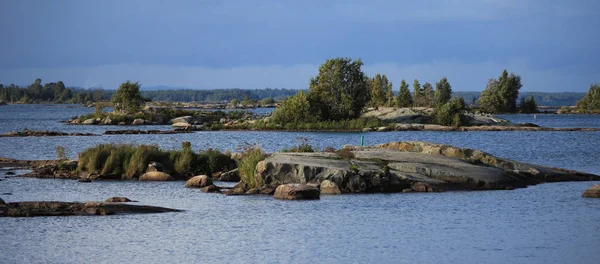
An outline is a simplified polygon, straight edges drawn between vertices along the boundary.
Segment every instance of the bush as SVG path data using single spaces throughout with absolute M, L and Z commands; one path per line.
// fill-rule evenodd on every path
M 242 155 L 242 159 L 238 162 L 239 174 L 240 172 L 241 181 L 246 184 L 249 188 L 253 188 L 262 186 L 263 182 L 259 177 L 256 177 L 255 172 L 257 164 L 261 161 L 265 159 L 265 154 L 263 150 L 257 146 L 252 147 L 246 147 Z
M 291 147 L 293 148 L 286 149 L 282 149 L 282 152 L 294 152 L 298 153 L 307 152 L 314 152 L 314 150 L 311 144 L 310 143 L 308 138 L 301 137 L 297 139 L 298 143 L 298 145 Z
M 446 126 L 453 126 L 458 127 L 462 125 L 462 112 L 465 108 L 465 104 L 463 98 L 454 98 L 441 106 L 437 106 L 434 111 L 433 117 L 436 124 Z

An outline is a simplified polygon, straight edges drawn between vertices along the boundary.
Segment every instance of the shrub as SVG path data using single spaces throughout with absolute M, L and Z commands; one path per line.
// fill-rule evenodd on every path
M 304 137 L 299 137 L 301 138 L 297 138 L 298 144 L 298 145 L 291 147 L 293 148 L 287 149 L 283 149 L 282 152 L 295 152 L 299 153 L 304 152 L 314 152 L 314 150 L 312 146 L 309 141 L 309 139 Z
M 253 188 L 257 187 L 262 186 L 263 183 L 261 178 L 255 176 L 255 171 L 257 164 L 261 161 L 265 159 L 265 154 L 261 148 L 257 146 L 252 147 L 246 147 L 242 155 L 242 159 L 238 162 L 239 174 L 240 172 L 241 181 L 246 184 L 249 188 Z
M 463 98 L 454 98 L 446 103 L 442 105 L 436 107 L 434 111 L 434 123 L 445 126 L 453 126 L 458 127 L 462 125 L 462 116 L 461 112 L 465 109 L 465 104 Z

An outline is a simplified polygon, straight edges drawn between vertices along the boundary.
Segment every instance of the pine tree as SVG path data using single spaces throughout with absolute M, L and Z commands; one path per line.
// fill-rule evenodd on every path
M 413 92 L 414 106 L 417 107 L 424 106 L 424 92 L 418 80 L 416 78 L 413 83 Z
M 436 83 L 436 98 L 437 100 L 436 105 L 442 105 L 449 101 L 451 98 L 452 91 L 451 86 L 446 77 L 443 77 L 440 81 Z
M 397 106 L 400 107 L 410 107 L 414 104 L 413 103 L 412 97 L 410 92 L 409 87 L 405 80 L 402 80 L 401 83 L 399 93 L 397 99 Z

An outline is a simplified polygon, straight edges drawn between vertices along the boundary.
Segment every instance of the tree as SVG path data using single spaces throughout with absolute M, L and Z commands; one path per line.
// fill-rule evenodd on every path
M 409 87 L 405 80 L 402 80 L 401 83 L 399 93 L 397 99 L 397 106 L 400 107 L 410 107 L 414 104 L 413 103 L 412 97 L 410 93 Z
M 235 99 L 235 98 L 231 100 L 229 104 L 233 106 L 233 107 L 237 107 L 240 103 L 240 100 L 239 99 Z
M 288 123 L 292 123 L 309 122 L 315 121 L 315 116 L 311 113 L 310 104 L 307 95 L 303 91 L 299 91 L 297 95 L 285 99 L 279 107 L 275 109 L 272 115 L 272 118 L 275 123 L 284 125 Z
M 443 77 L 440 81 L 436 83 L 436 105 L 442 105 L 446 103 L 450 100 L 452 95 L 452 91 L 451 86 L 446 77 Z
M 371 101 L 370 106 L 384 106 L 388 105 L 389 98 L 388 97 L 388 93 L 391 92 L 391 84 L 385 74 L 384 75 L 376 74 L 375 78 L 370 79 L 368 83 L 371 95 Z
M 112 100 L 114 104 L 114 108 L 116 112 L 120 112 L 125 114 L 137 112 L 141 110 L 144 103 L 144 99 L 140 96 L 140 86 L 139 82 L 134 82 L 128 81 L 121 84 L 117 90 Z M 90 93 L 90 97 L 92 97 Z
M 519 107 L 519 111 L 522 113 L 538 113 L 537 104 L 533 96 L 529 96 L 525 98 L 521 98 L 520 104 Z
M 424 90 L 422 89 L 420 84 L 418 80 L 416 78 L 413 83 L 413 92 L 414 106 L 417 107 L 424 106 Z
M 493 79 L 488 80 L 486 87 L 482 92 L 478 101 L 479 106 L 483 111 L 491 113 L 497 113 L 501 111 L 502 107 L 502 102 L 500 98 L 499 89 L 499 84 L 497 80 L 492 78 Z
M 507 70 L 505 69 L 497 80 L 495 79 L 490 79 L 487 84 L 479 99 L 479 104 L 481 108 L 490 113 L 515 113 L 517 110 L 517 101 L 519 90 L 522 86 L 521 81 L 521 77 L 512 73 L 508 74 Z
M 594 85 L 590 85 L 590 87 L 588 91 L 584 97 L 576 103 L 576 109 L 581 112 L 588 113 L 596 113 L 600 112 L 600 85 L 596 84 L 592 84 Z
M 392 82 L 389 82 L 389 84 L 386 88 L 386 106 L 390 107 L 395 105 L 395 99 L 392 88 L 393 88 L 393 86 Z
M 349 58 L 336 58 L 329 59 L 319 67 L 319 74 L 310 80 L 308 99 L 311 107 L 311 112 L 322 120 L 340 120 L 358 117 L 364 107 L 370 100 L 370 94 L 367 86 L 366 75 L 362 72 L 361 67 L 363 64 L 360 59 L 353 61 Z
M 431 84 L 427 82 L 423 85 L 423 93 L 424 101 L 423 106 L 430 107 L 432 107 L 435 103 L 435 92 Z
M 265 98 L 260 101 L 260 105 L 263 106 L 271 105 L 275 103 L 275 100 L 270 97 L 266 97 L 268 98 Z

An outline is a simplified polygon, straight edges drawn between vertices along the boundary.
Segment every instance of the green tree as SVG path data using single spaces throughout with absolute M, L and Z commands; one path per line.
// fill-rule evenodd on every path
M 596 84 L 592 84 L 594 85 L 590 85 L 590 87 L 588 91 L 584 97 L 576 103 L 576 109 L 581 112 L 596 113 L 600 112 L 600 85 Z
M 235 107 L 239 105 L 240 104 L 240 100 L 238 99 L 232 99 L 229 104 Z
M 424 99 L 423 106 L 430 107 L 432 107 L 435 103 L 435 92 L 431 84 L 427 82 L 423 85 L 423 95 Z
M 534 97 L 533 96 L 529 96 L 525 98 L 521 98 L 520 104 L 519 107 L 519 111 L 522 113 L 538 113 L 537 104 Z
M 377 75 L 374 78 L 370 79 L 368 83 L 371 95 L 371 101 L 370 106 L 386 106 L 388 103 L 388 88 L 391 92 L 391 85 L 386 75 L 375 74 Z
M 491 78 L 488 82 L 485 89 L 481 93 L 478 102 L 480 109 L 486 112 L 493 113 L 499 113 L 502 109 L 502 100 L 500 99 L 499 86 L 499 82 L 495 79 Z
M 265 98 L 260 101 L 260 105 L 263 106 L 271 105 L 275 103 L 275 100 L 270 97 L 266 97 L 268 98 Z
M 312 113 L 318 116 L 320 120 L 340 120 L 358 117 L 364 107 L 370 100 L 370 94 L 367 86 L 366 75 L 362 72 L 361 67 L 363 64 L 360 59 L 353 61 L 349 58 L 336 58 L 329 59 L 319 67 L 319 74 L 310 80 L 308 99 L 310 103 Z
M 285 99 L 279 107 L 275 109 L 272 115 L 272 119 L 275 123 L 284 125 L 288 123 L 311 122 L 315 121 L 315 116 L 311 112 L 311 107 L 306 94 L 302 90 L 297 95 Z
M 417 107 L 424 106 L 425 96 L 424 95 L 424 90 L 422 89 L 420 84 L 418 80 L 416 78 L 413 83 L 413 96 L 414 106 Z
M 144 104 L 144 100 L 140 94 L 140 86 L 139 82 L 132 83 L 134 82 L 127 81 L 127 82 L 121 84 L 117 90 L 112 100 L 114 104 L 114 108 L 116 112 L 124 113 L 125 114 L 139 112 Z M 90 92 L 89 97 L 92 97 Z
M 452 95 L 452 90 L 451 86 L 446 77 L 443 77 L 440 81 L 436 83 L 436 105 L 442 105 L 446 103 L 451 99 Z
M 399 93 L 397 99 L 397 106 L 400 107 L 409 107 L 413 106 L 413 102 L 409 87 L 405 80 L 402 80 L 401 83 Z
M 386 106 L 390 107 L 395 105 L 395 99 L 392 88 L 393 88 L 393 86 L 392 82 L 389 82 L 389 84 L 386 88 Z
M 508 74 L 507 70 L 504 70 L 498 79 L 490 79 L 487 84 L 485 89 L 482 92 L 479 99 L 479 105 L 484 110 L 491 113 L 515 113 L 517 110 L 517 100 L 521 86 L 522 88 L 521 77 L 512 73 Z
M 512 73 L 508 74 L 506 68 L 502 73 L 498 80 L 500 84 L 500 88 L 499 91 L 503 106 L 502 112 L 515 113 L 517 110 L 517 100 L 519 93 L 519 91 L 522 86 L 521 81 L 521 77 Z

